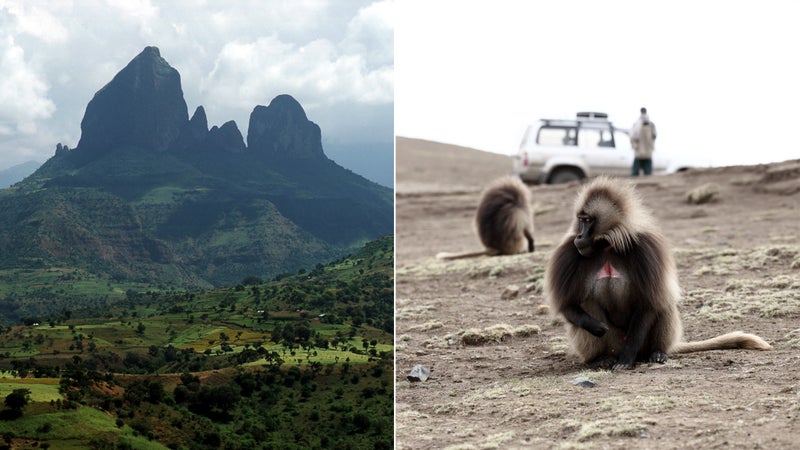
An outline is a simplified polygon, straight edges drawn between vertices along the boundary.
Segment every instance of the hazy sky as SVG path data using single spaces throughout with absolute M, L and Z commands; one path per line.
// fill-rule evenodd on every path
M 180 72 L 189 114 L 203 104 L 211 127 L 234 119 L 245 138 L 250 114 L 257 104 L 266 105 L 278 94 L 290 94 L 300 102 L 310 119 L 322 127 L 323 147 L 330 157 L 330 149 L 379 143 L 388 149 L 390 165 L 393 140 L 393 1 L 347 0 L 239 0 L 235 1 L 79 0 L 0 0 L 0 170 L 31 159 L 43 162 L 53 154 L 58 141 L 75 148 L 80 136 L 80 123 L 90 98 L 147 45 L 159 46 L 161 56 Z
M 647 107 L 659 133 L 656 150 L 707 165 L 749 164 L 800 158 L 800 144 L 793 138 L 800 120 L 800 66 L 797 55 L 800 38 L 800 3 L 788 1 L 683 1 L 659 2 L 627 1 L 435 1 L 404 0 L 398 3 L 395 24 L 395 134 L 450 143 L 509 155 L 517 152 L 525 127 L 543 117 L 570 118 L 581 109 L 608 112 L 612 121 L 627 129 L 637 119 L 640 106 Z

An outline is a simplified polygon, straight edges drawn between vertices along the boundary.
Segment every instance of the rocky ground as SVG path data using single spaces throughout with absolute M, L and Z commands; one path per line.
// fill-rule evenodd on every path
M 569 353 L 562 325 L 546 311 L 541 285 L 546 261 L 570 223 L 572 202 L 579 185 L 532 186 L 536 226 L 536 253 L 453 261 L 436 260 L 436 252 L 480 249 L 471 223 L 481 187 L 493 178 L 510 172 L 509 157 L 412 139 L 397 138 L 396 165 L 396 448 L 401 449 L 438 448 L 462 449 L 511 448 L 797 448 L 800 427 L 800 160 L 768 165 L 695 170 L 679 174 L 636 179 L 636 184 L 673 246 L 684 296 L 680 305 L 687 339 L 696 340 L 739 329 L 759 334 L 774 346 L 774 351 L 716 351 L 674 356 L 665 364 L 641 364 L 631 371 L 614 372 L 589 370 Z M 719 190 L 709 203 L 691 204 L 686 201 L 687 193 L 710 182 Z M 432 371 L 427 381 L 411 382 L 405 376 L 419 363 Z M 580 376 L 592 380 L 594 388 L 573 384 Z

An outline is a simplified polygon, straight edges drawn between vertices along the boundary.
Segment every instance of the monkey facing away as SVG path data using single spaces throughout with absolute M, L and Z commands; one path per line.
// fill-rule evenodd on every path
M 444 252 L 437 254 L 437 258 L 444 259 L 452 259 L 472 257 L 484 255 L 507 255 L 534 251 L 534 228 L 529 189 L 517 176 L 507 176 L 496 179 L 485 188 L 481 195 L 476 213 L 475 222 L 477 233 L 484 247 L 482 251 L 458 253 L 448 253 Z
M 666 240 L 630 183 L 606 178 L 597 178 L 585 186 L 579 194 L 575 206 L 575 218 L 563 240 L 550 258 L 546 271 L 545 292 L 554 310 L 565 318 L 568 339 L 576 352 L 589 366 L 616 369 L 632 368 L 636 361 L 665 363 L 670 353 L 682 353 L 709 350 L 738 348 L 768 350 L 773 348 L 759 336 L 734 331 L 705 341 L 683 342 L 682 324 L 677 306 L 680 295 L 676 266 Z

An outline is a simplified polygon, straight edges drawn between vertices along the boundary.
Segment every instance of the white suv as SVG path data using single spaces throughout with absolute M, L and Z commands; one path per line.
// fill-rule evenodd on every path
M 527 183 L 562 183 L 600 174 L 623 176 L 630 175 L 634 156 L 627 129 L 617 128 L 609 121 L 607 113 L 589 112 L 579 112 L 575 119 L 542 119 L 539 127 L 531 126 L 527 128 L 520 146 L 519 153 L 513 157 L 514 173 Z M 666 173 L 684 169 L 670 166 L 668 161 L 658 155 L 657 150 L 653 160 L 653 174 Z

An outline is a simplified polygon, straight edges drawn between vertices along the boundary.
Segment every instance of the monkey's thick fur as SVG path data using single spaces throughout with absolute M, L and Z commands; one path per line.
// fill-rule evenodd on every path
M 534 233 L 533 214 L 531 208 L 530 190 L 517 176 L 505 176 L 497 179 L 490 183 L 482 192 L 476 212 L 475 221 L 475 228 L 485 250 L 459 253 L 451 253 L 443 252 L 436 255 L 439 259 L 452 259 L 472 257 L 484 255 L 508 255 L 534 251 Z
M 643 205 L 633 185 L 626 181 L 601 177 L 587 183 L 579 193 L 574 208 L 574 219 L 568 231 L 548 262 L 545 278 L 545 293 L 554 311 L 565 318 L 567 336 L 572 348 L 583 361 L 592 366 L 617 369 L 630 368 L 638 361 L 665 362 L 669 354 L 733 348 L 768 350 L 772 347 L 758 336 L 737 331 L 703 341 L 684 343 L 682 322 L 677 307 L 680 295 L 677 271 L 669 246 L 650 213 Z

